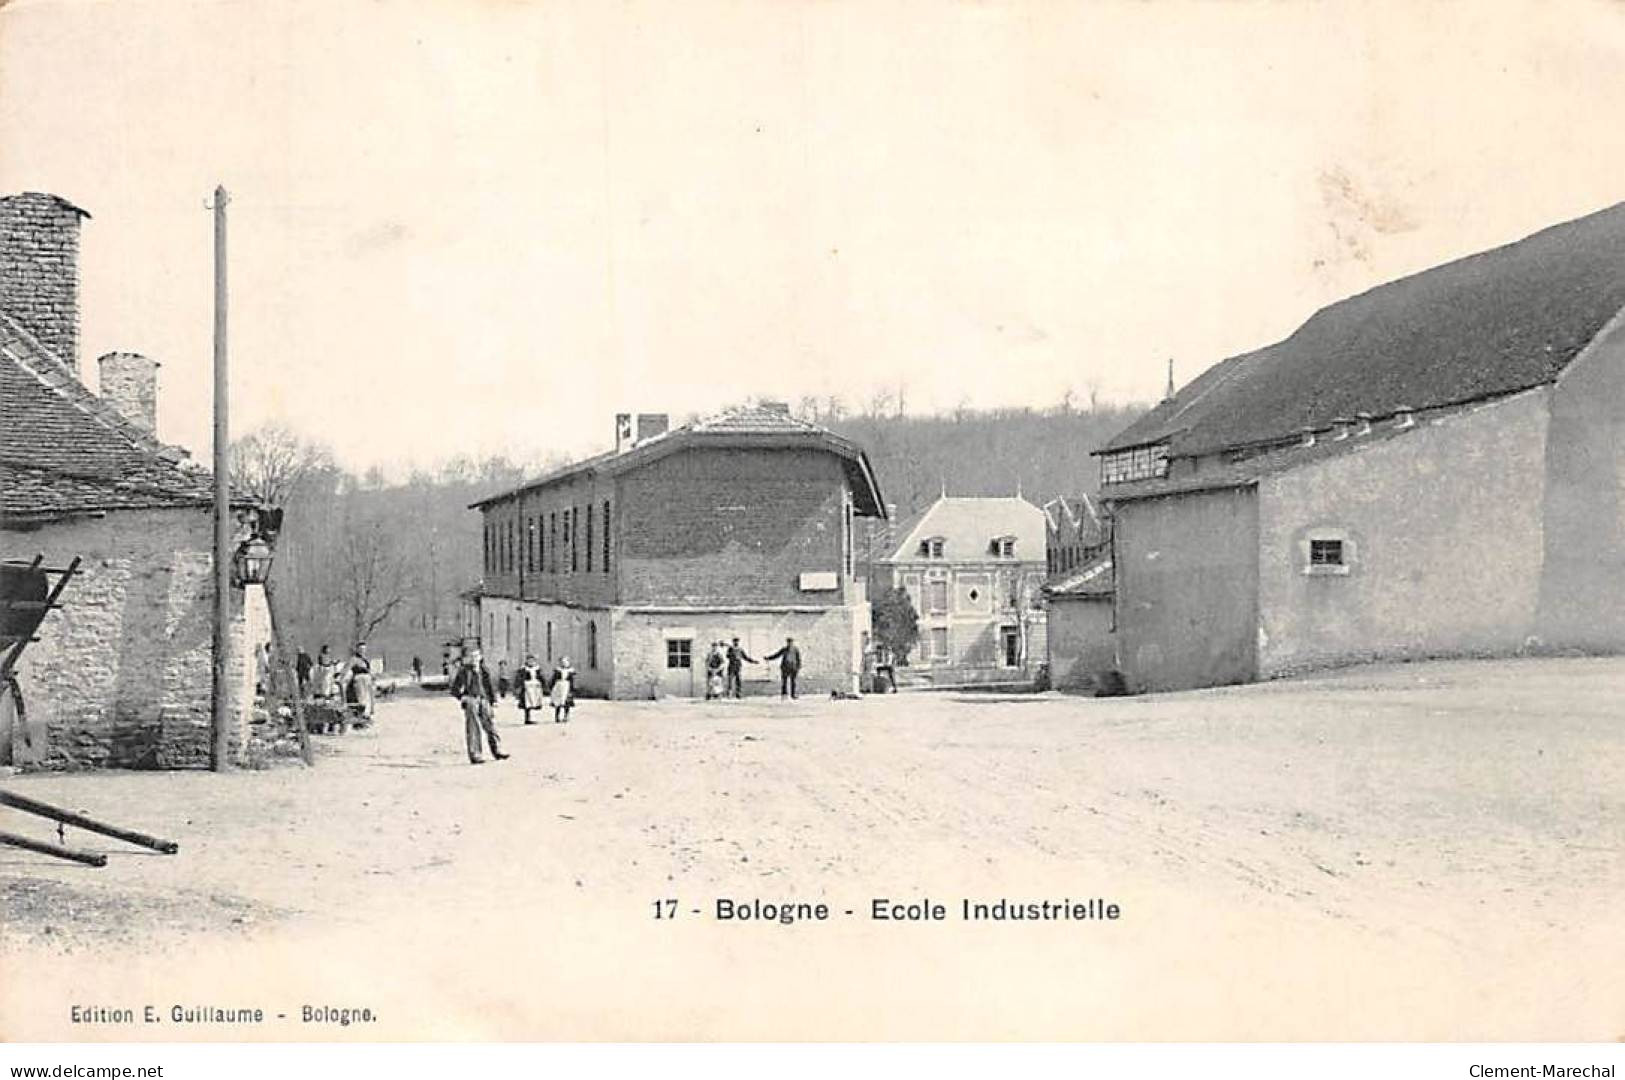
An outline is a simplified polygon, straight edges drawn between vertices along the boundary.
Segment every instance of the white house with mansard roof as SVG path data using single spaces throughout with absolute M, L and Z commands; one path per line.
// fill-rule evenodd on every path
M 934 682 L 973 682 L 1031 678 L 1046 657 L 1046 614 L 1041 603 L 1046 571 L 1047 518 L 1043 510 L 1021 497 L 951 497 L 944 494 L 898 534 L 902 537 L 885 561 L 892 585 L 906 590 L 919 616 L 919 644 L 910 658 L 911 668 L 928 668 Z

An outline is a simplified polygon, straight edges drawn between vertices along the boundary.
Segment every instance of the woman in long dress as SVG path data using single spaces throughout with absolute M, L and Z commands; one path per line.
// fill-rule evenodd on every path
M 553 672 L 550 690 L 550 700 L 554 709 L 555 723 L 563 723 L 568 721 L 574 698 L 573 687 L 575 672 L 568 657 L 563 657 Z
M 527 655 L 524 665 L 517 672 L 515 678 L 515 694 L 518 704 L 524 715 L 524 723 L 528 725 L 536 723 L 531 717 L 532 711 L 542 707 L 546 698 L 546 679 L 538 664 L 534 655 Z
M 358 720 L 363 722 L 372 720 L 374 706 L 373 679 L 370 661 L 367 655 L 367 647 L 364 642 L 357 644 L 348 664 L 348 702 L 358 716 Z

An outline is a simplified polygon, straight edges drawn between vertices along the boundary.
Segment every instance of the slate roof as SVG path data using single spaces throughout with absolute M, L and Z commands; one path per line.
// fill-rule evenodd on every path
M 1190 456 L 1287 439 L 1307 428 L 1326 431 L 1334 420 L 1366 413 L 1381 420 L 1404 408 L 1431 409 L 1504 395 L 1552 381 L 1625 305 L 1625 207 L 1625 202 L 1509 244 L 1386 284 L 1320 310 L 1283 342 L 1222 361 L 1109 441 L 1097 454 L 1168 440 L 1171 457 Z
M 0 518 L 23 519 L 116 509 L 206 505 L 212 502 L 212 478 L 207 472 L 185 464 L 185 452 L 164 445 L 85 388 L 62 362 L 5 313 L 0 311 Z
M 684 449 L 699 446 L 711 447 L 784 448 L 806 447 L 826 450 L 837 455 L 843 461 L 854 496 L 854 511 L 858 516 L 886 518 L 885 504 L 867 456 L 856 444 L 816 424 L 791 416 L 786 408 L 754 405 L 733 407 L 640 441 L 622 450 L 602 453 L 542 474 L 519 485 L 469 505 L 476 510 L 524 493 L 587 474 L 615 475 Z
M 1043 561 L 1047 549 L 1046 516 L 1043 510 L 1021 497 L 963 497 L 943 496 L 926 509 L 896 545 L 884 562 L 917 561 L 919 544 L 925 539 L 939 537 L 944 539 L 944 561 L 973 561 L 991 558 L 990 545 L 995 538 L 1012 537 L 1016 538 L 1015 557 L 1018 561 Z
M 1108 554 L 1103 554 L 1065 578 L 1046 586 L 1044 591 L 1051 597 L 1105 599 L 1114 596 L 1115 584 L 1112 557 Z

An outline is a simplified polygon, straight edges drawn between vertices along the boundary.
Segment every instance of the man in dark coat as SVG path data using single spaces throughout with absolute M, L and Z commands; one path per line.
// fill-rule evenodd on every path
M 480 736 L 482 729 L 493 759 L 502 761 L 510 756 L 500 750 L 500 740 L 493 723 L 493 706 L 496 700 L 496 694 L 491 675 L 479 651 L 474 649 L 462 663 L 451 685 L 451 694 L 460 701 L 465 717 L 465 736 L 470 764 L 483 764 Z
M 780 649 L 766 656 L 765 661 L 780 660 L 781 682 L 781 698 L 788 697 L 795 700 L 797 696 L 797 678 L 801 665 L 801 654 L 792 637 L 787 637 L 785 645 Z
M 311 655 L 301 646 L 296 653 L 295 669 L 299 695 L 301 699 L 306 697 L 309 689 L 314 662 Z
M 727 650 L 727 674 L 725 695 L 742 698 L 742 667 L 745 662 L 756 663 L 741 646 L 739 638 L 734 636 Z

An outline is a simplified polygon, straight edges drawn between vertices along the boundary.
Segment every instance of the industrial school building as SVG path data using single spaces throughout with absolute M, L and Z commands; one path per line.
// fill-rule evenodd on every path
M 855 559 L 854 518 L 884 518 L 886 511 L 869 460 L 858 447 L 826 429 L 792 416 L 782 403 L 736 408 L 669 430 L 665 415 L 639 415 L 636 435 L 618 421 L 616 449 L 565 467 L 472 505 L 483 515 L 483 580 L 472 596 L 469 620 L 490 666 L 517 665 L 532 653 L 545 665 L 570 658 L 582 694 L 619 698 L 690 697 L 704 694 L 704 661 L 711 642 L 736 637 L 757 661 L 794 636 L 803 658 L 802 692 L 856 691 L 869 635 L 870 607 Z M 745 692 L 779 692 L 775 671 L 759 663 L 745 668 Z

